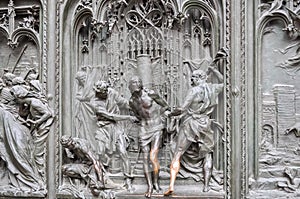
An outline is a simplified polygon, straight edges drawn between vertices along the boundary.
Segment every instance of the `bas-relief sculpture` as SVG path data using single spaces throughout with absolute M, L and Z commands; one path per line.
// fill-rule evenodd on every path
M 47 92 L 47 87 L 54 79 L 47 79 L 46 50 L 47 23 L 41 23 L 46 15 L 45 2 L 36 0 L 0 2 L 0 62 L 1 66 L 0 93 L 0 126 L 1 160 L 0 197 L 31 197 L 44 198 L 48 193 L 48 183 L 47 169 L 48 135 L 57 131 L 56 198 L 89 198 L 200 197 L 226 198 L 228 193 L 228 166 L 231 160 L 223 158 L 228 152 L 228 128 L 225 124 L 228 107 L 228 83 L 223 76 L 228 78 L 227 57 L 229 53 L 222 38 L 225 19 L 223 3 L 215 1 L 174 1 L 170 0 L 148 1 L 118 0 L 96 1 L 91 0 L 59 1 L 58 5 L 68 5 L 59 18 L 63 16 L 66 22 L 61 34 L 63 57 L 61 57 L 62 71 L 58 78 L 66 95 L 60 94 L 53 99 Z M 254 154 L 254 172 L 250 171 L 247 180 L 249 198 L 280 197 L 299 197 L 299 139 L 300 135 L 299 52 L 299 1 L 270 0 L 258 2 L 257 35 L 257 45 L 255 60 L 255 111 L 255 131 L 248 134 L 253 134 L 255 146 L 248 146 Z M 54 112 L 49 102 L 58 99 L 62 110 Z M 60 131 L 53 130 L 55 117 L 59 118 Z
M 298 63 L 299 37 L 298 31 L 299 25 L 298 13 L 299 2 L 295 1 L 286 2 L 280 1 L 274 1 L 270 3 L 261 2 L 260 8 L 262 9 L 261 16 L 258 23 L 258 28 L 261 29 L 258 36 L 261 40 L 261 49 L 257 49 L 259 55 L 258 64 L 258 68 L 260 75 L 258 96 L 261 114 L 258 114 L 259 119 L 258 123 L 259 125 L 257 135 L 259 153 L 257 166 L 258 174 L 254 179 L 251 175 L 249 180 L 250 192 L 249 197 L 262 198 L 267 194 L 271 197 L 285 198 L 288 197 L 299 197 L 299 118 L 300 111 L 299 106 L 299 97 L 300 93 L 299 80 L 299 67 Z M 275 18 L 282 15 L 281 19 Z M 275 42 L 274 38 L 277 38 Z
M 223 121 L 221 114 L 224 109 L 223 99 L 218 94 L 223 92 L 223 79 L 224 65 L 228 52 L 224 47 L 217 53 L 221 46 L 217 42 L 217 28 L 211 15 L 217 8 L 214 2 L 204 2 L 181 13 L 176 2 L 170 1 L 144 1 L 105 1 L 101 2 L 81 1 L 74 5 L 75 13 L 72 17 L 74 21 L 71 28 L 75 31 L 72 38 L 75 42 L 70 55 L 77 58 L 71 61 L 73 69 L 70 76 L 73 84 L 65 86 L 72 87 L 72 98 L 65 99 L 68 103 L 73 102 L 72 106 L 66 105 L 65 111 L 73 109 L 71 120 L 66 122 L 72 130 L 61 134 L 72 139 L 88 142 L 97 162 L 101 162 L 104 181 L 100 187 L 91 189 L 89 181 L 103 182 L 100 178 L 92 180 L 87 177 L 90 173 L 77 169 L 79 164 L 92 169 L 93 164 L 71 156 L 65 146 L 62 147 L 62 164 L 63 169 L 59 195 L 62 197 L 68 195 L 79 197 L 136 197 L 140 198 L 163 197 L 164 191 L 170 198 L 174 194 L 185 196 L 184 189 L 174 187 L 174 180 L 185 182 L 200 188 L 190 194 L 194 196 L 199 196 L 204 193 L 208 196 L 220 198 L 224 197 L 223 178 L 224 161 L 213 159 L 213 153 L 222 154 L 224 150 L 222 141 Z M 171 162 L 176 162 L 178 169 L 180 156 L 189 153 L 183 167 L 188 168 L 174 176 L 174 165 L 170 167 Z M 191 123 L 195 132 L 187 137 L 179 136 L 187 124 Z M 105 178 L 116 187 L 105 184 Z M 169 191 L 166 190 L 171 176 L 171 183 Z M 196 74 L 193 78 L 194 71 L 202 71 Z M 186 140 L 186 144 L 178 144 Z M 199 137 L 191 140 L 194 135 Z M 206 10 L 205 5 L 211 8 Z M 192 91 L 187 91 L 193 86 Z M 213 162 L 219 162 L 218 166 Z
M 0 197 L 39 197 L 43 198 L 47 195 L 46 158 L 47 153 L 46 148 L 49 133 L 55 117 L 53 110 L 49 105 L 49 98 L 42 83 L 42 74 L 43 58 L 39 42 L 42 37 L 40 34 L 41 29 L 40 20 L 43 15 L 40 1 L 25 2 L 21 3 L 10 0 L 5 4 L 1 3 L 1 10 L 0 35 L 1 51 L 0 55 L 1 69 L 0 90 L 1 128 L 0 132 L 1 142 L 1 160 Z

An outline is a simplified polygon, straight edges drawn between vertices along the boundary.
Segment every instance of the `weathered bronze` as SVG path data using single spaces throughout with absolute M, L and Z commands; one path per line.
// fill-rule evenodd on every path
M 154 188 L 158 193 L 160 190 L 159 181 L 159 176 L 160 166 L 158 158 L 159 148 L 162 143 L 163 130 L 164 126 L 164 122 L 162 117 L 169 108 L 168 104 L 156 93 L 152 90 L 147 90 L 149 89 L 143 87 L 142 81 L 139 77 L 135 76 L 130 79 L 129 85 L 129 89 L 132 95 L 129 102 L 131 109 L 139 120 L 139 142 L 143 156 L 143 160 L 144 174 L 147 182 L 148 188 L 145 194 L 145 197 L 150 198 L 152 194 Z M 151 162 L 153 171 L 149 169 L 149 162 Z
M 256 1 L 236 0 L 26 0 L 0 0 L 0 199 L 33 198 L 63 199 L 70 198 L 176 198 L 299 198 L 300 174 L 299 160 L 300 148 L 300 85 L 299 81 L 300 61 L 300 0 L 260 0 Z

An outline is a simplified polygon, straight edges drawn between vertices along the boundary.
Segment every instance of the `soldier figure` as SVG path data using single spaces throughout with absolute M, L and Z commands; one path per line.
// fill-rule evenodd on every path
M 214 133 L 211 128 L 211 121 L 210 116 L 218 102 L 217 99 L 218 95 L 223 89 L 223 83 L 219 84 L 207 83 L 207 75 L 205 71 L 201 70 L 195 70 L 192 75 L 192 87 L 189 91 L 182 106 L 174 110 L 170 115 L 173 116 L 181 115 L 179 132 L 174 154 L 170 168 L 170 176 L 171 174 L 169 189 L 163 194 L 166 196 L 173 194 L 175 180 L 180 168 L 180 162 L 181 158 L 191 145 L 193 143 L 198 144 L 199 150 L 199 156 L 203 156 L 203 160 L 204 186 L 203 192 L 209 191 L 209 182 L 211 178 L 213 166 L 213 161 L 212 156 L 214 145 Z M 219 81 L 223 82 L 223 76 L 216 68 L 209 66 L 208 69 L 216 75 Z
M 98 128 L 96 134 L 96 139 L 99 143 L 98 147 L 99 153 L 106 156 L 101 158 L 110 158 L 107 156 L 111 155 L 116 151 L 119 153 L 124 165 L 123 170 L 126 178 L 127 188 L 129 191 L 133 191 L 131 180 L 132 176 L 131 173 L 130 162 L 128 156 L 127 150 L 128 144 L 126 139 L 127 137 L 126 132 L 122 128 L 119 121 L 129 120 L 133 122 L 137 121 L 136 117 L 128 115 L 120 115 L 120 107 L 127 109 L 129 109 L 128 102 L 127 100 L 120 96 L 118 92 L 111 88 L 110 88 L 108 83 L 104 81 L 97 81 L 94 86 L 95 96 L 93 103 L 95 109 L 95 113 L 97 118 L 97 122 Z

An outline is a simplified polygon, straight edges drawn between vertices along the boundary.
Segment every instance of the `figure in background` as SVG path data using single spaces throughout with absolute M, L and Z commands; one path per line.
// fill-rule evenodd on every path
M 38 79 L 38 74 L 36 73 L 31 73 L 27 75 L 25 81 L 26 79 L 26 83 L 29 88 L 30 93 L 31 93 L 35 96 L 40 99 L 44 102 L 46 103 L 48 99 L 45 94 L 43 90 L 42 86 L 39 80 Z
M 98 196 L 100 192 L 100 190 L 105 188 L 103 173 L 104 172 L 104 168 L 101 161 L 97 158 L 96 154 L 92 151 L 91 147 L 90 142 L 84 139 L 74 137 L 74 138 L 64 135 L 66 136 L 62 136 L 61 141 L 62 146 L 64 147 L 69 158 L 75 161 L 69 164 L 64 164 L 62 167 L 63 174 L 71 178 L 76 178 L 83 179 L 88 185 L 93 195 Z
M 18 190 L 23 192 L 44 191 L 45 189 L 45 181 L 43 181 L 42 177 L 37 170 L 35 166 L 35 162 L 31 154 L 33 146 L 29 129 L 22 123 L 26 122 L 15 112 L 11 113 L 11 108 L 7 106 L 11 106 L 10 102 L 6 101 L 9 98 L 1 98 L 0 107 L 0 155 L 1 161 L 5 162 L 4 169 L 7 169 L 7 172 L 3 172 L 3 175 L 1 175 L 1 182 L 7 182 L 11 186 Z M 8 93 L 3 94 L 2 92 L 6 85 L 4 83 L 1 78 L 0 83 L 0 88 L 1 96 L 7 96 Z M 4 186 L 0 189 L 6 189 Z M 9 94 L 14 99 L 13 95 Z M 3 103 L 2 100 L 7 103 Z
M 260 146 L 262 150 L 268 151 L 272 149 L 274 144 L 274 136 L 273 127 L 271 125 L 267 124 L 265 124 L 264 126 L 263 124 L 262 130 Z
M 32 136 L 34 145 L 33 154 L 35 159 L 35 163 L 38 169 L 42 176 L 44 176 L 45 162 L 46 142 L 50 128 L 54 120 L 54 114 L 48 105 L 48 104 L 33 96 L 29 92 L 24 86 L 17 85 L 12 87 L 11 92 L 15 98 L 18 104 L 22 107 L 26 104 L 28 107 L 28 115 L 26 119 L 27 124 L 30 126 L 30 132 Z
M 149 90 L 143 87 L 142 81 L 139 77 L 135 76 L 130 80 L 129 85 L 129 89 L 132 95 L 129 104 L 132 110 L 136 116 L 139 120 L 139 141 L 141 149 L 143 154 L 143 158 L 144 174 L 148 185 L 148 189 L 144 196 L 150 198 L 153 192 L 153 188 L 158 192 L 160 189 L 158 181 L 159 179 L 159 175 L 160 165 L 158 159 L 158 155 L 160 146 L 162 141 L 162 137 L 163 131 L 162 131 L 165 127 L 163 120 L 163 115 L 169 108 L 169 107 L 165 100 L 152 90 Z M 153 183 L 152 180 L 152 176 L 149 167 L 149 156 L 152 165 L 153 171 Z
M 212 119 L 210 117 L 215 107 L 218 103 L 218 95 L 223 89 L 223 83 L 217 84 L 209 83 L 206 82 L 207 78 L 207 73 L 202 70 L 195 70 L 192 74 L 191 83 L 192 81 L 192 87 L 188 92 L 182 106 L 174 110 L 170 115 L 175 116 L 181 115 L 179 132 L 177 136 L 177 140 L 173 157 L 170 168 L 170 182 L 169 189 L 164 194 L 165 196 L 172 195 L 176 178 L 180 168 L 180 161 L 184 161 L 183 155 L 189 155 L 189 153 L 185 154 L 185 152 L 193 145 L 199 148 L 197 154 L 192 153 L 191 159 L 195 162 L 203 161 L 204 187 L 203 191 L 206 192 L 210 190 L 209 183 L 212 175 L 213 165 L 214 133 L 211 128 L 211 123 Z M 223 75 L 214 67 L 209 66 L 208 70 L 214 74 L 215 74 L 219 81 L 223 82 Z
M 74 137 L 77 137 L 91 141 L 91 145 L 94 151 L 95 150 L 96 150 L 95 142 L 92 141 L 95 140 L 95 132 L 97 128 L 96 123 L 96 119 L 92 103 L 91 105 L 91 100 L 94 96 L 94 94 L 92 89 L 87 81 L 91 81 L 92 80 L 88 80 L 88 74 L 87 67 L 83 66 L 80 71 L 77 72 L 75 77 L 77 84 L 76 94 L 75 98 L 74 115 Z
M 14 98 L 11 93 L 10 90 L 12 87 L 12 81 L 16 76 L 13 74 L 9 72 L 5 72 L 7 73 L 4 73 L 3 78 L 2 77 L 5 86 L 2 88 L 0 101 L 2 102 L 0 103 L 6 104 L 6 108 L 9 109 L 10 112 L 17 115 L 18 113 L 18 111 L 15 103 Z
M 96 139 L 98 142 L 98 150 L 103 159 L 107 159 L 107 165 L 110 159 L 109 156 L 116 152 L 119 154 L 123 162 L 123 172 L 126 178 L 127 189 L 130 191 L 133 191 L 131 181 L 132 176 L 131 173 L 131 169 L 127 151 L 128 143 L 128 139 L 125 131 L 120 125 L 119 121 L 129 120 L 133 122 L 137 121 L 136 117 L 128 115 L 120 115 L 120 108 L 129 109 L 128 102 L 127 100 L 120 96 L 118 92 L 111 88 L 110 88 L 108 83 L 104 81 L 97 81 L 94 86 L 95 96 L 93 103 L 97 119 L 97 123 L 98 127 L 96 134 Z

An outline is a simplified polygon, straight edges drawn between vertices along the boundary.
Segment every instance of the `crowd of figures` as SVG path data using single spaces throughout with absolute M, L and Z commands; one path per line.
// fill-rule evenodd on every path
M 0 163 L 1 175 L 0 181 L 2 191 L 7 191 L 11 190 L 30 193 L 39 193 L 46 194 L 45 179 L 45 155 L 46 143 L 50 127 L 54 119 L 53 111 L 49 108 L 46 96 L 38 79 L 38 74 L 33 70 L 29 71 L 25 78 L 15 75 L 7 70 L 5 70 L 3 75 L 0 79 L 0 151 L 1 165 Z
M 175 180 L 179 172 L 183 170 L 194 173 L 202 173 L 204 180 L 204 192 L 209 191 L 213 168 L 214 133 L 212 124 L 222 130 L 222 126 L 210 116 L 218 103 L 218 95 L 223 89 L 223 76 L 216 67 L 216 62 L 213 62 L 206 71 L 199 69 L 193 71 L 191 79 L 191 86 L 181 106 L 176 108 L 171 108 L 165 100 L 154 90 L 144 87 L 142 79 L 138 76 L 133 76 L 129 81 L 130 99 L 126 99 L 112 87 L 110 81 L 97 80 L 95 69 L 91 67 L 82 67 L 75 77 L 77 83 L 74 120 L 74 132 L 61 138 L 61 143 L 68 159 L 62 167 L 64 176 L 70 179 L 70 183 L 73 183 L 72 179 L 81 179 L 94 195 L 98 195 L 104 190 L 113 188 L 117 189 L 121 187 L 109 179 L 108 170 L 111 165 L 111 156 L 116 153 L 120 156 L 122 168 L 128 191 L 133 191 L 132 181 L 134 177 L 128 153 L 128 147 L 130 143 L 127 133 L 130 123 L 136 125 L 138 129 L 138 143 L 143 165 L 144 174 L 148 187 L 145 193 L 145 197 L 151 197 L 155 189 L 158 193 L 161 189 L 159 183 L 160 164 L 159 159 L 159 152 L 165 132 L 175 134 L 171 149 L 173 155 L 170 164 L 170 182 L 169 189 L 163 194 L 167 196 L 173 194 Z M 221 83 L 208 83 L 208 76 L 212 76 Z M 127 121 L 127 126 L 121 122 Z
M 223 76 L 213 64 L 205 71 L 199 69 L 193 71 L 191 79 L 192 86 L 189 90 L 181 106 L 172 109 L 164 99 L 156 91 L 144 87 L 141 77 L 133 76 L 129 81 L 130 99 L 126 99 L 111 86 L 111 81 L 97 80 L 97 74 L 93 68 L 83 67 L 76 75 L 77 84 L 74 120 L 74 132 L 70 135 L 63 135 L 60 140 L 66 158 L 62 166 L 63 174 L 72 185 L 75 179 L 80 181 L 96 196 L 108 190 L 122 189 L 122 185 L 117 184 L 110 179 L 108 172 L 111 166 L 113 154 L 118 154 L 120 158 L 126 186 L 128 191 L 134 191 L 132 181 L 134 177 L 132 166 L 128 153 L 128 148 L 130 140 L 127 134 L 130 124 L 134 124 L 138 129 L 138 139 L 139 153 L 142 160 L 144 174 L 147 184 L 146 197 L 151 197 L 154 191 L 161 191 L 159 180 L 160 167 L 159 154 L 165 133 L 173 133 L 174 138 L 171 144 L 172 160 L 170 164 L 170 187 L 163 195 L 171 195 L 174 191 L 174 182 L 179 172 L 183 170 L 194 173 L 203 173 L 204 183 L 204 192 L 209 191 L 213 168 L 214 133 L 212 125 L 222 128 L 211 116 L 218 102 L 218 95 L 223 89 Z M 0 181 L 4 191 L 12 189 L 30 193 L 37 192 L 46 194 L 45 164 L 46 144 L 49 131 L 54 119 L 53 111 L 49 107 L 47 98 L 38 79 L 38 74 L 33 71 L 29 71 L 25 78 L 17 76 L 6 70 L 0 80 L 0 138 L 1 176 Z M 215 76 L 220 83 L 207 83 L 209 74 Z

